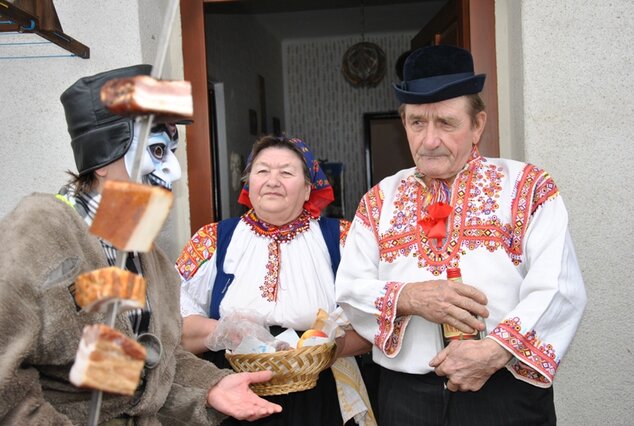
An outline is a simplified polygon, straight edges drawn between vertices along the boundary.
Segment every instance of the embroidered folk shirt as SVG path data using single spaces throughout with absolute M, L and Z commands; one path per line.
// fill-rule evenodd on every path
M 349 233 L 336 280 L 337 300 L 358 333 L 374 343 L 373 358 L 379 364 L 394 371 L 423 374 L 434 370 L 427 364 L 441 349 L 439 325 L 418 316 L 396 316 L 399 295 L 407 283 L 446 278 L 446 267 L 461 267 L 464 282 L 486 293 L 490 315 L 486 322 L 488 335 L 514 355 L 507 367 L 517 378 L 542 387 L 550 386 L 560 361 L 571 343 L 586 303 L 586 296 L 582 278 L 568 230 L 568 215 L 553 178 L 535 166 L 510 160 L 483 158 L 474 150 L 473 156 L 451 185 L 450 204 L 454 209 L 447 219 L 447 233 L 444 241 L 428 240 L 420 225 L 425 213 L 424 199 L 429 199 L 428 189 L 412 167 L 383 180 L 362 197 Z
M 235 309 L 249 309 L 264 315 L 267 325 L 276 325 L 297 330 L 305 330 L 311 327 L 319 308 L 332 313 L 335 309 L 334 277 L 329 253 L 318 222 L 305 211 L 298 219 L 280 228 L 258 221 L 252 210 L 241 217 L 228 246 L 223 268 L 226 273 L 236 275 L 220 304 L 220 317 Z M 197 314 L 209 316 L 211 292 L 217 271 L 216 262 L 217 222 L 200 228 L 186 246 L 175 264 L 182 278 L 181 293 L 181 312 L 184 317 Z M 341 219 L 340 241 L 342 246 L 350 223 Z

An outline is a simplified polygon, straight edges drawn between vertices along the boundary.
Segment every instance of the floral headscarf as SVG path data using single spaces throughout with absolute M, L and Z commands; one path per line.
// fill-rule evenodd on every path
M 334 192 L 326 176 L 320 166 L 318 161 L 314 157 L 305 142 L 297 138 L 286 139 L 294 144 L 299 150 L 303 154 L 304 160 L 309 170 L 311 185 L 311 192 L 308 200 L 304 204 L 304 208 L 310 213 L 313 218 L 318 218 L 322 210 L 334 200 Z M 249 199 L 248 180 L 244 185 L 237 202 L 250 208 L 253 207 Z M 247 164 L 248 168 L 253 159 L 251 154 L 248 159 Z

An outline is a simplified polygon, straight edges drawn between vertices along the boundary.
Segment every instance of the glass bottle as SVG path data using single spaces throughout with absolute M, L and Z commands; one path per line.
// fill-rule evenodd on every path
M 451 341 L 456 340 L 478 340 L 482 339 L 487 335 L 486 330 L 480 331 L 476 330 L 472 333 L 465 333 L 450 325 L 446 324 L 440 324 L 442 345 L 443 348 L 448 346 Z M 460 268 L 447 268 L 447 279 L 458 282 L 462 282 L 461 272 Z M 479 316 L 473 315 L 479 320 L 484 323 L 484 320 Z

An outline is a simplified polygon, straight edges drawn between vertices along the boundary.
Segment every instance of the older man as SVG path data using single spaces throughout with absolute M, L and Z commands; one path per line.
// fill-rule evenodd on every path
M 109 71 L 80 79 L 60 96 L 65 112 L 77 170 L 57 194 L 38 193 L 25 197 L 12 212 L 0 221 L 0 246 L 4 248 L 0 260 L 0 339 L 2 349 L 0 353 L 0 424 L 86 424 L 91 398 L 90 390 L 77 388 L 68 381 L 84 325 L 105 322 L 104 314 L 83 311 L 74 302 L 74 281 L 79 274 L 114 264 L 116 252 L 112 245 L 88 232 L 98 208 L 104 183 L 110 179 L 129 180 L 138 141 L 139 128 L 132 119 L 113 115 L 100 103 L 99 96 L 101 87 L 107 80 L 150 73 L 150 66 L 138 65 Z M 163 424 L 217 425 L 227 414 L 241 419 L 254 420 L 282 410 L 279 406 L 260 398 L 249 389 L 249 384 L 270 379 L 271 372 L 233 374 L 230 370 L 222 370 L 182 349 L 180 343 L 181 325 L 178 278 L 172 263 L 160 249 L 155 247 L 149 252 L 129 256 L 129 268 L 143 275 L 147 282 L 147 308 L 117 316 L 116 327 L 133 339 L 150 332 L 162 345 L 163 353 L 143 370 L 142 379 L 133 396 L 104 394 L 100 420 L 108 425 Z M 141 172 L 144 182 L 169 188 L 180 176 L 180 167 L 173 153 L 178 143 L 176 128 L 172 125 L 158 125 L 151 130 L 147 152 L 143 153 Z
M 552 177 L 534 165 L 508 160 L 481 157 L 477 147 L 486 124 L 486 114 L 480 95 L 486 76 L 473 74 L 473 59 L 467 50 L 449 46 L 430 46 L 413 51 L 404 63 L 403 82 L 394 86 L 415 166 L 385 179 L 363 196 L 349 233 L 336 280 L 337 299 L 360 335 L 374 342 L 373 360 L 381 366 L 379 389 L 379 425 L 495 425 L 556 424 L 551 384 L 558 366 L 572 340 L 586 304 L 586 292 L 569 234 L 567 211 Z M 441 324 L 451 325 L 459 338 L 443 345 Z M 461 268 L 464 283 L 445 279 L 448 268 Z M 470 337 L 486 330 L 482 339 Z

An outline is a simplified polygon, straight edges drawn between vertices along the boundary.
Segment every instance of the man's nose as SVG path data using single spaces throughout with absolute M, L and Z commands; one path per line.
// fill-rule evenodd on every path
M 434 123 L 429 123 L 425 130 L 423 134 L 423 145 L 427 148 L 431 148 L 431 149 L 435 148 L 439 145 L 441 140 L 440 135 L 439 129 L 435 125 Z

